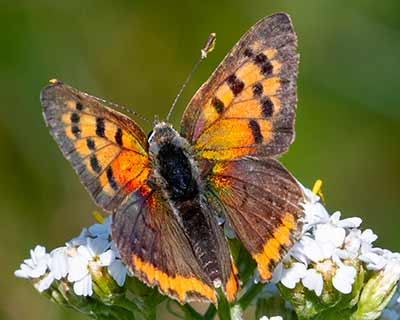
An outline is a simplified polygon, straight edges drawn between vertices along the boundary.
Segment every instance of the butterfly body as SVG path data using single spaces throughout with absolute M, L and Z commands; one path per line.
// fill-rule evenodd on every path
M 41 99 L 46 124 L 65 157 L 70 162 L 85 188 L 99 207 L 112 214 L 112 235 L 122 259 L 136 277 L 182 303 L 193 301 L 217 302 L 217 287 L 221 287 L 229 301 L 233 301 L 239 289 L 237 271 L 221 226 L 217 222 L 217 217 L 223 217 L 255 261 L 262 282 L 271 279 L 273 270 L 300 235 L 304 196 L 296 180 L 274 157 L 286 151 L 294 139 L 294 123 L 297 98 L 296 89 L 298 58 L 296 51 L 297 40 L 289 15 L 278 13 L 262 19 L 247 32 L 232 49 L 208 80 L 196 93 L 184 112 L 179 133 L 169 123 L 157 122 L 148 139 L 139 125 L 127 116 L 108 107 L 105 101 L 82 92 L 56 80 L 42 90 Z
M 195 159 L 195 155 L 189 143 L 168 123 L 161 122 L 156 124 L 149 139 L 149 154 L 153 169 L 153 176 L 149 178 L 149 183 L 153 188 L 161 190 L 164 198 L 169 204 L 175 217 L 182 228 L 192 248 L 198 263 L 214 286 L 219 287 L 225 278 L 229 275 L 230 269 L 224 271 L 226 261 L 229 261 L 229 252 L 227 247 L 224 243 L 222 232 L 218 226 L 211 208 L 203 194 L 205 186 L 201 179 L 198 163 Z

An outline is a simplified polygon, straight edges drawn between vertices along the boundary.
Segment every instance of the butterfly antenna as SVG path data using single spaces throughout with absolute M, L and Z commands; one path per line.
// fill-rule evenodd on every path
M 192 69 L 181 88 L 179 92 L 175 98 L 169 111 L 166 118 L 166 122 L 168 122 L 175 107 L 179 99 L 187 85 L 196 71 L 198 67 L 201 63 L 207 56 L 215 47 L 216 39 L 216 35 L 215 33 L 211 33 L 208 37 L 206 42 L 202 49 L 201 48 L 201 53 L 200 57 Z
M 137 117 L 138 118 L 148 123 L 152 124 L 152 122 L 148 119 L 142 115 L 131 109 L 127 107 L 98 97 L 90 95 L 91 94 L 85 93 L 88 96 L 92 98 L 97 101 L 102 103 L 113 107 L 127 113 Z

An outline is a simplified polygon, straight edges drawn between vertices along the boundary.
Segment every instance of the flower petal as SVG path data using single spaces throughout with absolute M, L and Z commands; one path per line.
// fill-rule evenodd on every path
M 305 276 L 307 267 L 302 263 L 293 263 L 291 267 L 287 269 L 283 269 L 283 272 L 281 281 L 284 286 L 290 289 L 291 289 L 295 288 L 296 284 Z
M 341 267 L 337 269 L 335 275 L 332 279 L 333 286 L 340 292 L 344 294 L 349 294 L 352 290 L 352 286 L 355 280 L 356 274 L 357 273 L 355 268 L 351 266 L 342 265 Z
M 93 293 L 92 284 L 92 280 L 90 274 L 89 274 L 80 280 L 74 283 L 73 287 L 75 294 L 79 295 L 80 296 L 91 296 Z
M 100 255 L 99 256 L 99 265 L 104 266 L 109 266 L 115 259 L 115 252 L 110 249 Z
M 316 227 L 314 232 L 315 238 L 316 241 L 320 243 L 321 242 L 328 242 L 332 243 L 335 247 L 340 247 L 342 246 L 345 239 L 346 233 L 345 229 L 338 227 L 334 226 L 331 224 L 321 224 Z
M 78 256 L 75 256 L 68 259 L 69 269 L 68 277 L 68 281 L 72 282 L 81 280 L 83 278 L 88 275 L 88 264 Z
M 110 247 L 110 241 L 106 239 L 101 238 L 97 238 L 93 239 L 89 238 L 87 240 L 87 248 L 90 253 L 92 257 L 95 256 L 102 254 L 107 249 Z
M 308 269 L 305 275 L 302 280 L 303 285 L 308 289 L 315 292 L 317 296 L 320 296 L 322 292 L 323 286 L 323 278 L 321 274 L 319 273 L 314 269 Z
M 127 267 L 123 264 L 121 260 L 115 260 L 109 265 L 108 270 L 109 273 L 117 283 L 119 286 L 123 286 L 126 278 L 127 272 Z
M 54 280 L 54 277 L 52 273 L 50 272 L 42 279 L 37 283 L 35 284 L 35 288 L 40 292 L 42 292 L 48 289 L 51 285 Z
M 51 273 L 53 274 L 55 279 L 59 280 L 67 275 L 68 271 L 68 260 L 66 252 L 66 247 L 62 247 L 53 250 L 50 255 L 51 255 L 51 262 L 49 266 L 50 268 Z

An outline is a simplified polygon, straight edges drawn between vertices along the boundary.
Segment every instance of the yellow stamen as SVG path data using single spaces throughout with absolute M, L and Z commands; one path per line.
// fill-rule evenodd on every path
M 322 190 L 322 185 L 323 183 L 321 179 L 317 179 L 314 184 L 312 190 L 313 193 L 317 195 L 321 198 L 324 203 L 325 201 L 325 199 Z
M 93 211 L 92 214 L 92 215 L 97 222 L 101 224 L 105 223 L 104 222 L 104 219 L 102 215 L 97 211 Z
M 54 84 L 58 82 L 58 80 L 56 79 L 51 79 L 48 81 L 50 84 Z

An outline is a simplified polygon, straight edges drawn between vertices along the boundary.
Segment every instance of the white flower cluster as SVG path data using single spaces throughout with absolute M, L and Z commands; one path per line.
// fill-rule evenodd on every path
M 324 285 L 324 281 L 332 281 L 333 288 L 344 294 L 349 294 L 352 290 L 352 286 L 356 278 L 357 272 L 356 266 L 361 261 L 366 269 L 375 271 L 390 268 L 396 268 L 400 271 L 400 254 L 374 247 L 372 244 L 378 237 L 369 229 L 362 231 L 358 229 L 362 221 L 358 217 L 340 220 L 341 212 L 336 212 L 330 215 L 320 201 L 320 196 L 308 189 L 304 188 L 306 199 L 304 206 L 305 217 L 302 238 L 296 243 L 276 269 L 273 278 L 274 283 L 281 282 L 286 288 L 293 289 L 300 281 L 306 289 L 316 292 L 317 297 L 321 295 Z
M 15 276 L 23 278 L 32 279 L 37 290 L 42 292 L 48 289 L 54 281 L 63 279 L 72 284 L 75 294 L 81 296 L 90 296 L 93 294 L 92 277 L 92 273 L 102 268 L 106 269 L 111 276 L 119 286 L 123 286 L 128 270 L 122 262 L 115 246 L 114 242 L 110 240 L 111 216 L 104 219 L 103 223 L 97 223 L 88 228 L 84 228 L 79 236 L 66 243 L 66 245 L 47 253 L 45 248 L 39 245 L 30 251 L 31 258 L 26 260 L 20 265 L 20 269 L 15 272 Z

